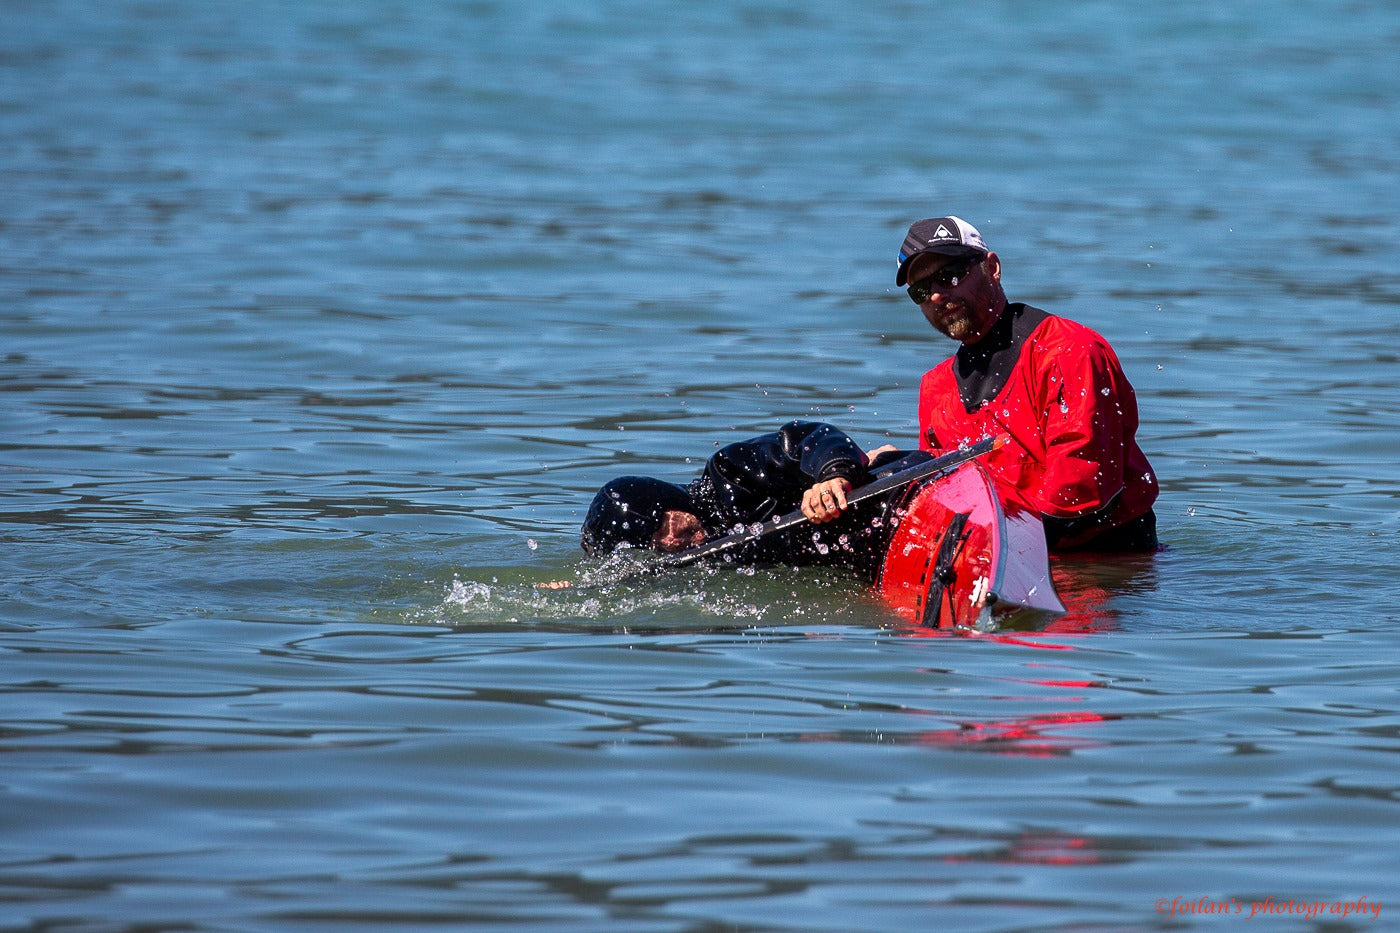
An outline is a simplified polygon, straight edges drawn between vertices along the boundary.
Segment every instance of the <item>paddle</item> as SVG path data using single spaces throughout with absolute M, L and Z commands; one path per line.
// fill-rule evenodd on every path
M 1008 439 L 1004 436 L 985 438 L 975 443 L 858 487 L 846 495 L 849 506 L 949 470 L 1005 444 Z M 776 532 L 799 525 L 809 520 L 799 509 L 675 554 L 669 555 L 649 567 L 659 571 L 687 566 L 700 560 L 723 553 Z

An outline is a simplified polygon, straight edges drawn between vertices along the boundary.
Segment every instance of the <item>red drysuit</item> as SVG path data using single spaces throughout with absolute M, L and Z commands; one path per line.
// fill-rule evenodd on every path
M 937 453 L 989 435 L 1007 435 L 1010 442 L 982 458 L 995 478 L 1014 488 L 1029 506 L 1047 518 L 1047 528 L 1057 527 L 1055 547 L 1074 547 L 1148 513 L 1159 492 L 1150 463 L 1134 439 L 1139 420 L 1135 394 L 1112 348 L 1099 334 L 1082 325 L 1021 304 L 1009 304 L 997 329 L 977 347 L 965 348 L 924 375 L 919 398 L 920 447 Z

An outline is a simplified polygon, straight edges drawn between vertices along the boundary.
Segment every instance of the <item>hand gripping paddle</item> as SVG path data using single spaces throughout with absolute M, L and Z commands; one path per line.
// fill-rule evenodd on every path
M 947 471 L 1005 444 L 1008 439 L 1004 436 L 984 438 L 977 442 L 858 487 L 846 495 L 849 506 Z M 719 555 L 778 531 L 797 526 L 809 520 L 800 509 L 762 522 L 756 523 L 723 537 L 665 557 L 651 566 L 655 571 L 683 567 L 703 559 Z

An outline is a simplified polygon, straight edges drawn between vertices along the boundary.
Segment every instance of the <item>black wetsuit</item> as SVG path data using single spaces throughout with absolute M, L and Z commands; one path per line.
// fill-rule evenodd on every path
M 583 547 L 591 553 L 604 553 L 621 542 L 647 547 L 665 509 L 687 511 L 698 517 L 709 540 L 800 508 L 803 494 L 816 483 L 837 478 L 847 479 L 855 486 L 931 457 L 922 451 L 885 453 L 872 465 L 858 445 L 837 428 L 820 422 L 792 421 L 775 432 L 729 444 L 710 457 L 701 475 L 684 487 L 645 477 L 622 477 L 606 485 L 595 498 L 584 526 Z M 877 577 L 893 527 L 886 513 L 898 492 L 849 506 L 837 520 L 821 524 L 806 522 L 727 552 L 723 559 L 748 564 L 826 565 L 848 567 L 870 583 Z

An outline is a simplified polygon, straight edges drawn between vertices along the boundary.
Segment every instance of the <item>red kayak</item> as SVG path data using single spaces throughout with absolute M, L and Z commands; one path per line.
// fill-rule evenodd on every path
M 1051 580 L 1044 530 L 1040 517 L 1003 492 L 980 463 L 974 460 L 910 489 L 897 512 L 899 519 L 875 587 L 885 601 L 905 620 L 933 628 L 991 631 L 1015 619 L 1019 623 L 1046 621 L 1065 612 Z

